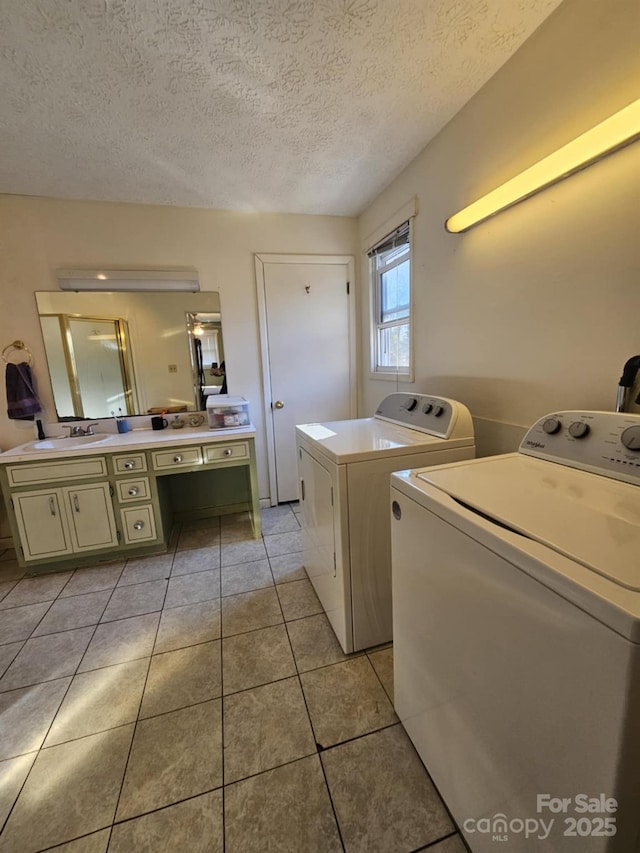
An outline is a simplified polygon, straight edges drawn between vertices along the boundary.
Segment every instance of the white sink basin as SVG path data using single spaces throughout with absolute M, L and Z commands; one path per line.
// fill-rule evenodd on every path
M 90 447 L 96 445 L 100 445 L 113 439 L 116 434 L 96 433 L 92 435 L 54 438 L 49 438 L 29 443 L 25 445 L 23 449 L 27 451 L 34 451 L 38 452 L 47 451 L 71 450 Z

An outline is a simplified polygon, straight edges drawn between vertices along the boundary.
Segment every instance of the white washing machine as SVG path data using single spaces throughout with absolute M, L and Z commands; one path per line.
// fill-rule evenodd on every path
M 296 427 L 305 567 L 342 648 L 348 653 L 390 641 L 392 636 L 390 523 L 388 516 L 390 473 L 411 466 L 421 466 L 474 458 L 475 450 L 473 425 L 468 409 L 460 403 L 444 398 L 406 393 L 393 393 L 383 400 L 372 418 L 302 425 Z
M 392 507 L 395 703 L 397 713 L 474 853 L 538 853 L 633 853 L 640 845 L 640 415 L 573 411 L 550 414 L 530 428 L 517 453 L 392 475 Z

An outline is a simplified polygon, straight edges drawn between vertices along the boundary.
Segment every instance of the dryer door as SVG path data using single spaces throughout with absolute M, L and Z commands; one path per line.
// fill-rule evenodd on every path
M 341 562 L 336 560 L 336 533 L 337 493 L 331 473 L 309 454 L 303 447 L 298 449 L 298 467 L 300 482 L 303 536 L 303 555 L 306 571 L 337 637 L 345 652 L 353 651 L 350 596 Z M 331 466 L 335 471 L 337 466 Z

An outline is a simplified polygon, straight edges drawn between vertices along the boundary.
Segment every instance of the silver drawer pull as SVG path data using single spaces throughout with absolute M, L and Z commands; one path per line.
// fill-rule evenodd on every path
M 53 496 L 49 497 L 49 502 L 50 512 L 52 516 L 56 516 L 56 510 L 55 501 L 53 497 L 51 497 Z
M 139 491 L 139 487 L 131 487 L 128 491 L 129 496 L 134 496 L 138 495 Z
M 136 468 L 135 461 L 131 460 L 127 460 L 129 461 L 124 462 L 123 466 L 126 470 L 130 470 Z
M 184 460 L 183 459 L 182 455 L 179 454 L 173 457 L 174 464 L 175 463 L 180 463 Z
M 137 520 L 133 525 L 133 529 L 137 531 L 142 530 L 144 527 L 144 522 L 140 520 Z
M 226 458 L 227 457 L 231 456 L 233 452 L 231 448 L 226 448 L 225 450 L 224 448 L 223 454 Z
M 73 494 L 73 501 L 74 511 L 77 513 L 81 512 L 80 511 L 79 503 L 77 494 Z

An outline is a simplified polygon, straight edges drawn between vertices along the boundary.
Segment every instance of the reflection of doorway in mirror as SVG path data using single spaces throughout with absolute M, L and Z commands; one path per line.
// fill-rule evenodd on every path
M 223 376 L 219 374 L 219 366 L 225 359 L 222 341 L 220 313 L 196 313 L 186 312 L 187 330 L 192 343 L 191 353 L 194 389 L 200 409 L 204 410 L 206 403 L 206 398 L 209 394 L 218 392 L 223 382 Z
M 138 410 L 128 338 L 127 325 L 123 320 L 117 319 L 63 315 L 51 315 L 42 318 L 45 346 L 50 367 L 55 363 L 59 369 L 51 371 L 54 394 L 59 418 L 71 417 L 90 418 L 108 417 L 112 412 L 132 414 Z

